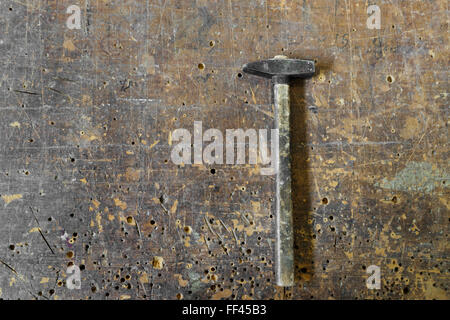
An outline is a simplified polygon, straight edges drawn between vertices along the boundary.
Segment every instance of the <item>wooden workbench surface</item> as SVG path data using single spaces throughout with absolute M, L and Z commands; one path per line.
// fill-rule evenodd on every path
M 322 0 L 318 1 L 94 0 L 0 1 L 0 111 L 0 299 L 381 299 L 448 299 L 449 276 L 448 241 L 449 222 L 448 73 L 448 26 L 446 1 L 376 1 Z M 193 132 L 194 121 L 202 121 L 203 129 L 273 129 L 273 107 L 270 81 L 242 73 L 242 64 L 279 55 L 316 60 L 317 72 L 312 79 L 294 83 L 291 89 L 291 118 L 296 286 L 284 289 L 274 285 L 274 176 L 259 174 L 260 166 L 216 164 L 176 165 L 171 160 L 172 132 L 181 127 Z M 68 29 L 66 9 L 73 4 L 81 7 L 81 29 Z M 368 5 L 378 5 L 381 11 L 381 29 L 368 29 Z M 372 273 L 370 266 L 380 267 L 381 289 L 369 289 L 365 283 Z M 69 289 L 66 282 L 71 272 L 80 268 L 81 289 Z

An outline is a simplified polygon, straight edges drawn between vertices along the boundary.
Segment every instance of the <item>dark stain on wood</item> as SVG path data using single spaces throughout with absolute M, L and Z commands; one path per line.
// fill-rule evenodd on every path
M 5 1 L 0 4 L 1 101 L 0 212 L 0 298 L 7 299 L 354 299 L 374 298 L 411 299 L 447 299 L 449 282 L 448 244 L 448 78 L 446 1 L 398 1 L 378 3 L 382 13 L 381 30 L 370 30 L 366 28 L 367 8 L 363 2 L 341 1 L 170 1 Z M 270 84 L 263 79 L 242 74 L 242 64 L 278 55 L 317 60 L 318 72 L 311 81 L 296 83 L 291 90 L 293 179 L 296 285 L 288 290 L 274 286 L 274 255 L 273 177 L 260 175 L 253 165 L 175 165 L 170 161 L 171 131 L 181 127 L 192 131 L 194 121 L 202 121 L 204 129 L 273 128 Z M 82 30 L 66 28 L 67 6 L 79 4 L 82 15 Z M 381 267 L 381 289 L 372 291 L 366 287 L 367 269 L 371 264 Z M 66 269 L 73 264 L 81 268 L 81 290 L 68 290 Z

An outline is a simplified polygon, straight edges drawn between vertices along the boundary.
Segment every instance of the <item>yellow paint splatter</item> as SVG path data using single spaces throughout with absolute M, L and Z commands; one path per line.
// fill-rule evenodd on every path
M 43 277 L 40 282 L 41 284 L 48 283 L 49 282 L 49 278 L 47 277 Z
M 98 200 L 94 199 L 93 198 L 92 202 L 96 208 L 99 208 L 100 202 Z
M 101 223 L 102 217 L 101 218 L 101 214 L 99 211 L 96 215 L 96 220 L 98 227 L 99 233 L 102 233 L 103 231 L 103 227 Z
M 178 201 L 179 200 L 175 200 L 172 206 L 170 211 L 171 211 L 172 214 L 175 214 L 177 209 Z
M 379 255 L 386 256 L 386 249 L 384 248 L 375 248 L 375 254 Z
M 159 143 L 160 140 L 157 140 L 148 147 L 151 149 L 155 146 L 155 145 Z
M 401 237 L 401 235 L 397 235 L 396 233 L 392 232 L 391 232 L 390 236 L 392 237 L 390 238 L 396 239 L 400 239 Z
M 251 205 L 254 213 L 256 214 L 254 215 L 258 215 L 261 211 L 261 203 L 257 201 L 251 201 Z
M 140 277 L 139 276 L 139 281 L 143 284 L 149 283 L 149 279 L 147 273 L 145 272 L 144 271 Z
M 125 178 L 129 181 L 138 181 L 140 177 L 142 170 L 130 167 L 126 169 Z
M 88 95 L 82 95 L 82 104 L 85 105 L 92 105 L 92 98 Z
M 20 128 L 21 126 L 22 125 L 18 122 L 17 121 L 10 123 L 11 128 L 12 127 L 15 127 Z
M 439 287 L 434 285 L 434 281 L 431 279 L 424 283 L 425 290 L 424 291 L 425 299 L 432 300 L 430 299 L 442 300 L 446 300 L 448 299 L 447 292 Z
M 257 103 L 254 92 L 252 89 L 253 88 L 250 88 L 252 96 L 252 100 L 255 105 L 257 105 Z
M 68 50 L 71 51 L 77 50 L 76 49 L 76 48 L 73 43 L 71 39 L 65 39 L 64 44 L 63 42 L 63 47 Z
M 152 262 L 153 268 L 157 269 L 161 269 L 163 268 L 164 260 L 163 258 L 159 256 L 155 256 L 154 258 L 153 256 L 153 260 Z
M 177 278 L 178 282 L 181 287 L 183 287 L 187 286 L 189 281 L 184 279 L 183 278 L 181 274 L 174 274 L 174 277 Z
M 322 72 L 320 72 L 318 77 L 318 81 L 320 82 L 324 82 L 326 79 L 326 77 L 324 73 Z
M 16 200 L 20 199 L 24 196 L 21 194 L 14 194 L 10 195 L 2 195 L 2 198 L 6 204 L 8 204 L 13 201 Z
M 127 208 L 127 204 L 119 199 L 118 198 L 114 198 L 114 202 L 116 206 L 120 207 L 123 211 L 124 210 Z
M 100 139 L 98 136 L 92 135 L 90 136 L 89 137 L 89 141 L 97 140 L 101 140 Z
M 185 247 L 190 247 L 190 238 L 188 235 L 185 239 L 184 243 Z
M 172 133 L 173 132 L 169 131 L 168 142 L 168 143 L 171 147 L 172 143 Z

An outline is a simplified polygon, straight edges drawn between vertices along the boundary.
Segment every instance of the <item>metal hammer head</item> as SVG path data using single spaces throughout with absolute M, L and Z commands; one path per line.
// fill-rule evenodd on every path
M 289 59 L 284 56 L 276 56 L 272 59 L 264 60 L 248 63 L 243 66 L 243 71 L 247 73 L 272 79 L 274 83 L 288 83 L 290 78 L 308 78 L 313 76 L 315 72 L 315 68 L 314 61 L 310 60 Z

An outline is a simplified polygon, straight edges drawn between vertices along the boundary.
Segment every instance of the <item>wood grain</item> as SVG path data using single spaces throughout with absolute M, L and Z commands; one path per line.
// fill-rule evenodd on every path
M 2 114 L 0 121 L 0 299 L 444 299 L 448 298 L 449 275 L 448 252 L 449 200 L 448 97 L 448 26 L 446 1 L 371 1 L 381 8 L 381 30 L 367 29 L 367 3 L 359 1 L 257 1 L 155 0 L 5 1 L 0 1 L 0 106 Z M 174 165 L 170 159 L 172 132 L 179 127 L 192 131 L 194 121 L 202 121 L 204 129 L 273 129 L 273 111 L 270 81 L 241 73 L 242 64 L 279 55 L 317 60 L 318 70 L 314 78 L 291 86 L 291 131 L 295 232 L 296 286 L 289 290 L 274 286 L 274 177 L 259 175 L 259 168 L 252 165 Z M 371 264 L 381 267 L 381 290 L 370 290 L 366 287 L 367 269 Z M 81 291 L 66 288 L 67 268 L 73 264 L 81 267 Z M 66 28 L 67 6 L 80 5 L 82 22 L 80 30 Z

